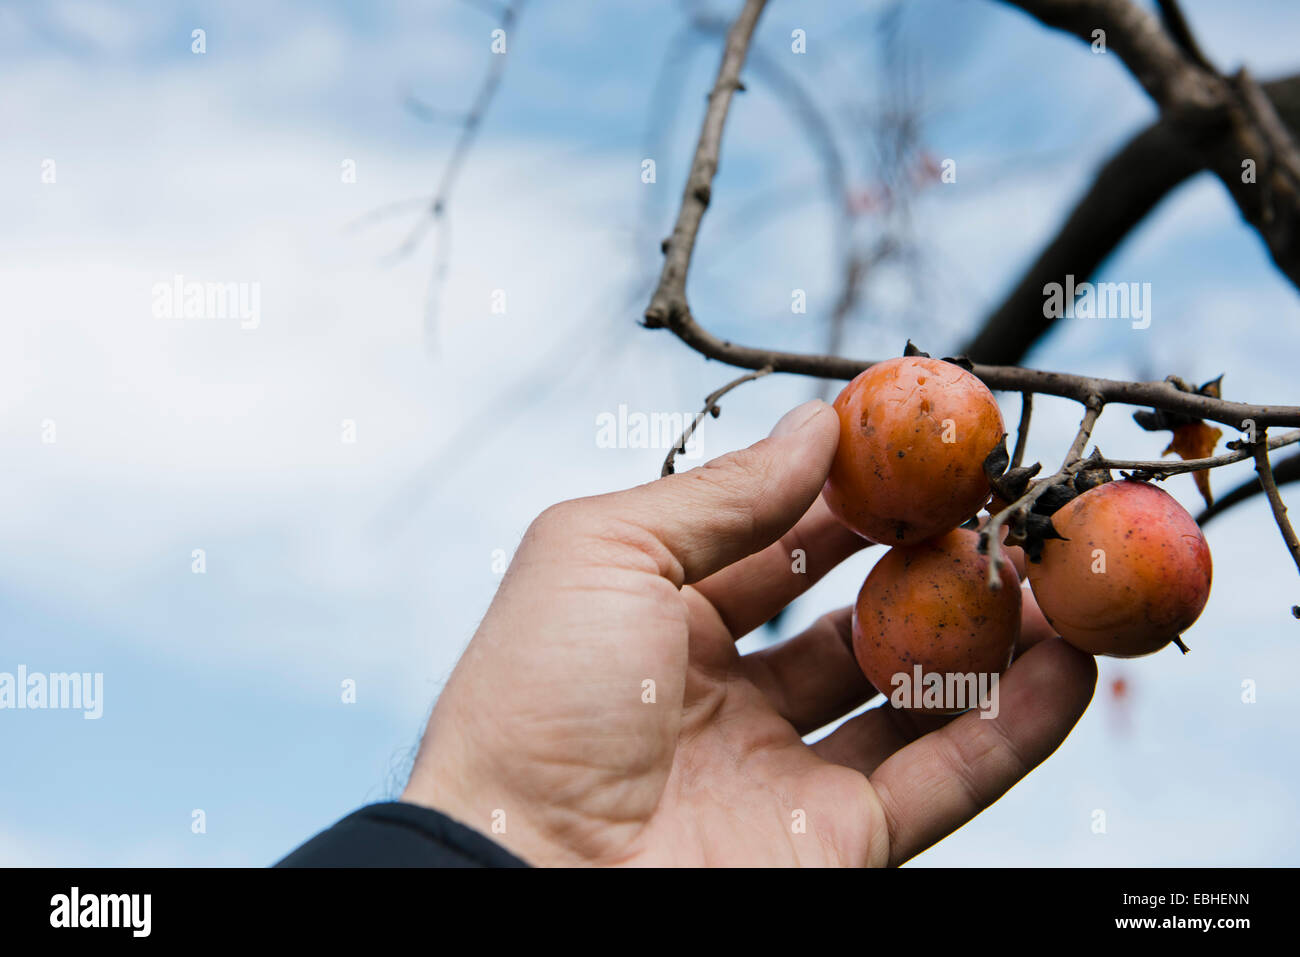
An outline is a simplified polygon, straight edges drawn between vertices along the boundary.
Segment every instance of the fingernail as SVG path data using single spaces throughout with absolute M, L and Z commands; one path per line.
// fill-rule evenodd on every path
M 792 433 L 800 429 L 813 419 L 819 412 L 828 407 L 827 403 L 819 399 L 815 399 L 804 403 L 787 412 L 776 424 L 771 433 L 771 437 L 781 437 Z

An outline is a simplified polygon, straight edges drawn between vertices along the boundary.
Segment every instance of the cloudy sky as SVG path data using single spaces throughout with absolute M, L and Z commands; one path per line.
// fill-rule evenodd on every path
M 556 500 L 627 486 L 655 476 L 663 450 L 599 448 L 595 424 L 602 413 L 688 411 L 732 373 L 638 325 L 717 60 L 717 38 L 683 32 L 686 6 L 532 0 L 510 34 L 503 82 L 447 207 L 450 235 L 436 324 L 427 323 L 435 235 L 395 257 L 446 167 L 458 129 L 403 105 L 463 113 L 491 63 L 492 18 L 467 2 L 180 4 L 60 2 L 0 4 L 0 409 L 0 672 L 103 672 L 103 717 L 67 711 L 0 711 L 0 864 L 267 864 L 354 807 L 395 794 L 429 708 L 497 585 L 498 567 L 535 513 Z M 882 3 L 774 3 L 759 28 L 757 48 L 814 92 L 849 144 L 853 187 L 869 193 L 874 175 L 863 124 L 905 72 L 926 153 L 957 161 L 958 182 L 921 191 L 909 211 L 915 261 L 879 275 L 854 320 L 845 350 L 860 357 L 896 354 L 909 336 L 937 355 L 956 349 L 1043 244 L 1100 163 L 1155 113 L 1120 64 L 991 1 L 912 0 L 883 48 Z M 1208 610 L 1186 638 L 1194 653 L 1103 665 L 1097 701 L 1059 753 L 990 811 L 917 861 L 930 864 L 1298 864 L 1300 784 L 1291 731 L 1300 719 L 1297 580 L 1264 506 L 1255 501 L 1209 528 L 1216 583 Z M 1102 279 L 1153 284 L 1151 328 L 1110 320 L 1070 320 L 1030 357 L 1037 367 L 1122 376 L 1224 377 L 1231 398 L 1300 404 L 1288 366 L 1300 307 L 1216 181 L 1201 177 L 1178 190 L 1104 268 Z M 755 76 L 735 107 L 690 289 L 696 315 L 717 333 L 754 343 L 817 349 L 836 290 L 831 211 L 819 189 L 819 155 L 774 90 Z M 1267 78 L 1295 71 L 1300 10 L 1285 2 L 1187 2 L 1190 17 L 1212 58 Z M 700 434 L 705 456 L 752 442 L 813 389 L 808 380 L 772 377 L 735 394 Z M 257 321 L 159 316 L 156 288 L 176 278 L 256 291 Z M 757 643 L 776 639 L 851 599 L 876 554 L 863 553 L 830 576 Z M 1068 402 L 1041 401 L 1029 456 L 1057 461 L 1078 416 Z M 1111 408 L 1095 435 L 1110 455 L 1153 457 L 1161 444 Z M 790 314 L 794 288 L 807 290 L 808 314 Z M 1190 478 L 1167 487 L 1195 509 Z M 807 32 L 808 53 L 789 52 L 793 29 Z M 1244 680 L 1257 683 L 1257 703 L 1241 702 Z M 342 682 L 356 682 L 356 704 L 341 702 Z M 641 182 L 644 159 L 656 160 L 656 182 Z M 1223 490 L 1249 471 L 1215 474 Z M 729 17 L 735 2 L 699 7 Z

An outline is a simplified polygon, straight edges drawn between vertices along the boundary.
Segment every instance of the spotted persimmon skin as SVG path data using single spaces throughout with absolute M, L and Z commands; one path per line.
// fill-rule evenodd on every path
M 1029 563 L 1029 579 L 1040 609 L 1062 638 L 1077 648 L 1096 655 L 1138 657 L 1160 650 L 1195 622 L 1208 601 L 1213 569 L 1208 544 L 1192 516 L 1169 494 L 1149 483 L 1121 479 L 1101 485 L 1072 500 L 1053 515 L 1053 525 L 1068 541 L 1050 540 L 1045 543 L 1041 563 Z
M 989 452 L 1002 440 L 1005 425 L 993 395 L 980 380 L 953 363 L 916 356 L 886 360 L 869 367 L 846 386 L 834 403 L 840 422 L 840 440 L 823 493 L 826 503 L 841 522 L 873 542 L 889 545 L 912 545 L 946 532 L 973 516 L 989 498 L 990 487 L 982 466 Z
M 995 590 L 988 585 L 988 558 L 978 552 L 979 535 L 971 530 L 959 528 L 917 545 L 891 548 L 873 567 L 861 589 L 854 609 L 852 630 L 854 654 L 865 676 L 888 698 L 896 686 L 895 674 L 914 675 L 914 666 L 920 665 L 923 674 L 997 675 L 1007 668 L 1020 633 L 1022 595 L 1015 570 L 1005 563 L 1000 568 L 1001 587 Z M 953 714 L 953 709 L 913 707 L 906 710 Z

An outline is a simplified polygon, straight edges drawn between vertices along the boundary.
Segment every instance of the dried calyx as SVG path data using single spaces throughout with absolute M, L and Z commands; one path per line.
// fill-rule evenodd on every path
M 941 357 L 940 361 L 947 362 L 958 366 L 969 372 L 974 372 L 974 362 L 966 355 L 951 357 Z M 917 356 L 925 358 L 933 358 L 930 354 L 919 349 L 912 341 L 908 339 L 903 353 L 904 357 Z
M 1068 477 L 1041 480 L 1051 483 L 1035 496 L 1027 509 L 1023 509 L 1011 517 L 1005 545 L 1022 547 L 1029 561 L 1037 563 L 1041 560 L 1043 545 L 1047 540 L 1064 538 L 1051 522 L 1051 516 L 1079 495 L 1112 480 L 1113 476 L 1105 468 L 1089 468 L 1087 463 L 1104 461 L 1100 451 L 1095 449 Z M 1002 442 L 990 452 L 984 463 L 984 470 L 993 491 L 993 499 L 989 511 L 999 511 L 1022 499 L 1031 489 L 1031 480 L 1041 469 L 1040 463 L 1025 467 L 1008 468 L 1010 458 L 1007 451 L 1004 436 Z

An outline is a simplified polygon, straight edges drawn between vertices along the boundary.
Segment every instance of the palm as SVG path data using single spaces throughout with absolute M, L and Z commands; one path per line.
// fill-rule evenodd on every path
M 888 861 L 887 842 L 878 800 L 862 772 L 828 762 L 803 743 L 800 733 L 746 674 L 733 637 L 704 599 L 688 588 L 682 598 L 696 610 L 691 617 L 691 660 L 688 664 L 682 724 L 662 795 L 637 842 L 629 862 L 654 865 L 881 865 Z

